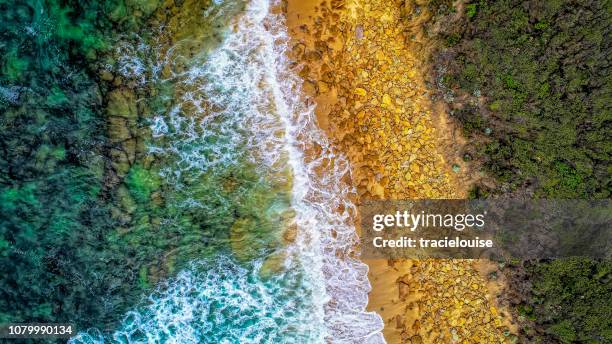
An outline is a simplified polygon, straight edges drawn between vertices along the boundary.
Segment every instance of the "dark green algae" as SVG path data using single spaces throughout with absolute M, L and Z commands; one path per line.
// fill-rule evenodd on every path
M 179 182 L 191 192 L 180 192 L 159 174 L 160 169 L 173 162 L 147 154 L 145 148 L 150 137 L 147 114 L 162 111 L 172 105 L 173 85 L 159 83 L 138 87 L 134 81 L 105 72 L 105 66 L 115 63 L 114 49 L 122 37 L 137 35 L 150 40 L 147 23 L 154 17 L 156 26 L 169 18 L 172 6 L 154 1 L 0 1 L 0 53 L 2 71 L 0 81 L 0 322 L 71 322 L 81 330 L 91 327 L 110 331 L 129 309 L 160 280 L 171 276 L 190 260 L 230 250 L 230 229 L 234 223 L 248 224 L 254 251 L 238 258 L 245 260 L 273 249 L 278 242 L 275 218 L 264 215 L 266 211 L 289 203 L 288 193 L 272 181 L 262 177 L 246 162 L 211 172 L 186 175 Z M 180 207 L 181 202 L 194 197 L 208 206 L 206 211 Z

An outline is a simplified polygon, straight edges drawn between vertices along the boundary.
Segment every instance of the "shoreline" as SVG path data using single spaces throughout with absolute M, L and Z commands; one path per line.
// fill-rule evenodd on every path
M 466 198 L 468 187 L 474 178 L 458 154 L 465 141 L 440 104 L 432 101 L 425 81 L 427 41 L 419 26 L 430 18 L 426 11 L 408 24 L 397 16 L 412 10 L 402 2 L 360 5 L 358 1 L 343 2 L 339 1 L 326 2 L 288 0 L 283 6 L 293 44 L 290 57 L 303 66 L 299 74 L 304 80 L 304 94 L 315 103 L 318 124 L 338 150 L 344 153 L 351 163 L 353 184 L 358 192 L 358 199 Z M 368 310 L 377 312 L 385 320 L 384 336 L 388 343 L 425 343 L 467 341 L 509 342 L 507 333 L 517 333 L 508 311 L 498 307 L 495 299 L 503 288 L 502 281 L 492 282 L 485 277 L 494 268 L 490 262 L 470 260 L 363 260 L 369 267 L 369 278 L 372 288 L 369 297 Z M 413 40 L 406 39 L 406 31 L 413 32 Z M 407 163 L 395 162 L 407 156 Z

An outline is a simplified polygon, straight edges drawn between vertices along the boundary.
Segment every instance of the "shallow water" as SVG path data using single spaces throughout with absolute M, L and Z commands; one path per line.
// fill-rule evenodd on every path
M 347 161 L 333 150 L 316 124 L 313 108 L 305 105 L 300 96 L 300 82 L 285 55 L 288 40 L 283 17 L 272 13 L 270 0 L 253 0 L 247 4 L 245 11 L 233 19 L 222 43 L 208 54 L 198 54 L 186 63 L 186 67 L 160 82 L 172 84 L 174 100 L 169 110 L 150 115 L 151 136 L 147 151 L 165 162 L 158 172 L 172 188 L 167 192 L 169 201 L 184 212 L 201 213 L 218 232 L 201 234 L 210 242 L 211 254 L 190 264 L 176 276 L 159 285 L 156 291 L 126 315 L 120 327 L 111 334 L 102 334 L 94 329 L 79 334 L 70 343 L 122 342 L 129 343 L 161 342 L 172 343 L 322 343 L 328 341 L 336 343 L 384 342 L 380 333 L 383 326 L 380 316 L 365 311 L 370 284 L 367 279 L 367 267 L 355 258 L 354 246 L 358 241 L 353 223 L 356 208 L 349 199 L 353 189 L 342 181 L 350 173 Z M 168 225 L 180 226 L 178 219 L 164 219 Z M 162 59 L 170 64 L 175 55 Z M 293 230 L 295 238 L 285 239 Z M 164 67 L 149 67 L 159 72 Z

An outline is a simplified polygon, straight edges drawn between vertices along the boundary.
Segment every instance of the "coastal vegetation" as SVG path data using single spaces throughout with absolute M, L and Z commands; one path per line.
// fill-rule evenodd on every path
M 555 260 L 542 264 L 527 265 L 527 271 L 532 283 L 532 292 L 533 298 L 519 305 L 519 312 L 522 316 L 536 320 L 536 324 L 546 324 L 545 331 L 541 333 L 537 333 L 541 328 L 526 328 L 527 334 L 536 337 L 542 342 L 557 340 L 563 343 L 581 342 L 586 343 L 596 343 L 607 342 L 612 339 L 612 302 L 609 297 L 612 292 L 611 274 L 612 270 L 612 265 L 611 261 L 597 262 L 589 259 L 571 258 L 572 259 Z
M 610 28 L 612 17 L 609 1 L 590 0 L 581 2 L 561 0 L 551 1 L 483 0 L 454 3 L 447 1 L 431 1 L 429 6 L 434 18 L 428 27 L 430 34 L 438 40 L 440 46 L 432 55 L 432 80 L 469 139 L 464 156 L 482 167 L 495 182 L 477 184 L 472 191 L 472 197 L 484 197 L 497 194 L 525 195 L 537 198 L 580 199 L 605 199 L 610 197 L 612 138 L 612 82 L 610 68 Z M 513 277 L 511 284 L 517 298 L 512 302 L 521 318 L 528 323 L 522 333 L 523 340 L 528 342 L 595 343 L 612 341 L 611 325 L 612 303 L 609 296 L 612 289 L 612 280 L 609 261 L 594 261 L 586 259 L 562 259 L 549 261 L 510 264 L 505 270 Z
M 464 125 L 465 133 L 475 143 L 467 148 L 469 154 L 482 162 L 486 171 L 497 179 L 497 190 L 511 191 L 521 188 L 537 197 L 550 198 L 594 198 L 601 199 L 610 197 L 611 120 L 612 82 L 609 63 L 610 44 L 609 27 L 612 20 L 609 3 L 602 1 L 573 2 L 569 1 L 519 1 L 505 0 L 472 2 L 465 5 L 465 16 L 444 27 L 437 33 L 444 45 L 435 57 L 437 83 L 453 105 L 453 115 Z

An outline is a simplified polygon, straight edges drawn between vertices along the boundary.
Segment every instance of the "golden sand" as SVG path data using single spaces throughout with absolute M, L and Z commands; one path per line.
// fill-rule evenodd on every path
M 336 147 L 348 157 L 352 168 L 352 183 L 356 186 L 360 199 L 400 199 L 465 198 L 471 177 L 458 156 L 462 140 L 439 104 L 433 104 L 425 80 L 430 44 L 422 29 L 423 23 L 431 18 L 427 10 L 411 1 L 387 0 L 337 0 L 329 2 L 316 0 L 288 0 L 284 6 L 292 41 L 291 57 L 301 65 L 300 75 L 304 80 L 304 92 L 316 102 L 317 121 Z M 508 312 L 496 306 L 496 297 L 503 285 L 486 279 L 487 274 L 495 269 L 495 264 L 473 260 L 369 260 L 372 288 L 369 309 L 380 313 L 385 322 L 384 336 L 389 343 L 510 343 L 508 334 L 515 332 Z M 451 164 L 456 164 L 463 173 L 453 173 Z

